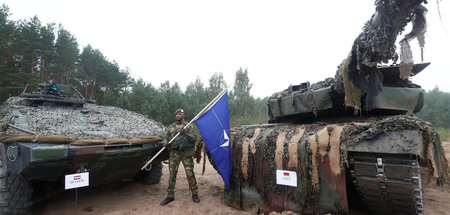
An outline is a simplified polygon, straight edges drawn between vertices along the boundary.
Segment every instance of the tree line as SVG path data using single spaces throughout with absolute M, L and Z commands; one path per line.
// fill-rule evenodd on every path
M 424 106 L 421 111 L 416 115 L 426 121 L 431 122 L 434 126 L 449 129 L 450 127 L 450 93 L 446 92 L 440 91 L 437 85 L 433 90 L 426 92 L 424 98 Z
M 9 97 L 19 95 L 28 83 L 30 89 L 36 88 L 39 83 L 53 81 L 64 84 L 70 84 L 80 91 L 84 97 L 96 100 L 98 104 L 116 106 L 143 114 L 166 125 L 173 121 L 173 112 L 178 108 L 184 108 L 186 112 L 186 118 L 191 119 L 199 111 L 227 85 L 222 73 L 216 73 L 210 77 L 206 86 L 198 77 L 185 88 L 184 92 L 177 82 L 166 81 L 157 87 L 140 79 L 136 80 L 131 78 L 128 71 L 120 68 L 116 62 L 108 60 L 101 51 L 89 45 L 83 48 L 80 53 L 79 45 L 75 37 L 61 25 L 50 23 L 43 25 L 36 16 L 26 20 L 13 21 L 9 20 L 9 8 L 5 5 L 1 5 L 0 13 L 0 103 Z M 229 94 L 230 108 L 230 120 L 232 125 L 250 124 L 267 122 L 267 99 L 253 98 L 249 93 L 252 85 L 249 79 L 247 70 L 237 69 L 234 84 Z M 450 94 L 436 89 L 425 93 L 425 104 L 423 110 L 417 115 L 423 119 L 429 121 L 437 127 L 450 128 Z
M 39 83 L 54 81 L 55 83 L 71 85 L 78 89 L 85 98 L 96 100 L 98 104 L 116 106 L 143 114 L 166 125 L 174 120 L 173 112 L 179 108 L 185 108 L 187 120 L 193 117 L 199 111 L 227 85 L 221 73 L 216 73 L 209 79 L 209 83 L 206 87 L 198 77 L 188 85 L 184 92 L 177 83 L 165 82 L 158 86 L 146 83 L 142 79 L 135 80 L 131 78 L 128 71 L 121 69 L 115 61 L 108 60 L 101 51 L 88 45 L 82 49 L 80 54 L 79 45 L 75 37 L 61 25 L 50 23 L 43 25 L 36 16 L 26 20 L 13 21 L 9 20 L 9 8 L 3 4 L 0 9 L 0 102 L 5 101 L 8 97 L 20 95 L 28 84 L 28 91 L 36 89 Z M 234 85 L 229 94 L 230 108 L 230 118 L 232 125 L 249 124 L 268 121 L 265 99 L 253 98 L 249 93 L 252 86 L 249 79 L 247 70 L 239 69 L 236 73 L 236 79 Z
M 424 98 L 424 106 L 422 110 L 416 115 L 426 121 L 430 122 L 437 127 L 442 141 L 450 141 L 450 93 L 446 92 L 440 91 L 437 85 L 433 90 L 426 92 Z
M 61 25 L 50 23 L 43 25 L 36 15 L 28 20 L 13 21 L 9 20 L 9 8 L 3 4 L 0 8 L 0 72 L 1 76 L 0 85 L 0 101 L 4 101 L 8 97 L 12 95 L 18 95 L 25 87 L 28 83 L 31 89 L 36 88 L 38 83 L 54 81 L 55 83 L 70 84 L 79 89 L 86 98 L 101 99 L 105 91 L 111 90 L 119 92 L 125 90 L 128 85 L 130 79 L 127 71 L 121 70 L 116 62 L 108 60 L 98 49 L 94 49 L 89 45 L 84 47 L 80 54 L 79 45 L 75 37 Z
M 179 108 L 184 108 L 186 119 L 192 119 L 200 111 L 228 85 L 225 81 L 222 73 L 215 73 L 209 78 L 207 87 L 203 84 L 199 77 L 189 83 L 184 92 L 176 81 L 172 85 L 169 80 L 156 87 L 150 83 L 146 83 L 140 79 L 131 82 L 131 90 L 119 93 L 112 91 L 107 91 L 105 94 L 103 104 L 122 108 L 134 111 L 145 115 L 150 118 L 168 125 L 174 121 L 174 111 Z M 252 86 L 248 77 L 248 71 L 240 69 L 236 72 L 234 86 L 228 93 L 229 99 L 230 121 L 232 126 L 236 125 L 262 123 L 267 122 L 268 118 L 267 111 L 267 98 L 262 99 L 253 97 L 248 93 Z

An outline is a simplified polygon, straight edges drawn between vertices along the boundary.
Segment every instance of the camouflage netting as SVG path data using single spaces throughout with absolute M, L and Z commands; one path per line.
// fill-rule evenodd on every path
M 323 212 L 344 213 L 346 206 L 337 193 L 327 193 L 325 198 L 320 194 L 321 186 L 329 187 L 318 180 L 324 181 L 327 173 L 323 168 L 324 163 L 331 164 L 331 177 L 341 182 L 337 183 L 345 189 L 342 170 L 339 154 L 339 137 L 343 126 L 329 125 L 321 123 L 315 123 L 308 125 L 299 125 L 285 124 L 265 125 L 234 128 L 232 136 L 232 161 L 233 171 L 230 190 L 225 193 L 225 201 L 232 206 L 247 209 L 259 206 L 261 212 L 279 211 L 288 210 L 298 212 L 304 212 L 313 210 L 319 213 Z M 297 172 L 298 187 L 281 186 L 276 184 L 275 171 L 283 169 Z M 320 197 L 328 203 L 320 202 Z
M 380 135 L 393 131 L 415 130 L 416 129 L 422 132 L 424 147 L 426 150 L 421 157 L 422 162 L 425 162 L 429 170 L 429 177 L 428 181 L 431 181 L 431 178 L 435 179 L 437 185 L 444 185 L 448 166 L 444 151 L 442 147 L 439 135 L 434 127 L 429 123 L 415 117 L 405 116 L 401 115 L 387 118 L 363 125 L 359 124 L 352 124 L 345 126 L 341 138 L 341 155 L 344 161 L 346 161 L 347 156 L 346 152 L 348 147 L 367 139 L 373 139 Z
M 375 0 L 376 12 L 365 25 L 362 33 L 358 36 L 354 42 L 350 53 L 346 60 L 339 66 L 335 76 L 336 80 L 335 89 L 340 93 L 345 95 L 345 104 L 359 110 L 361 109 L 361 97 L 365 95 L 365 107 L 370 109 L 373 98 L 380 92 L 383 81 L 383 76 L 376 66 L 381 63 L 396 62 L 398 58 L 395 45 L 397 37 L 404 29 L 409 22 L 413 22 L 413 27 L 411 33 L 407 34 L 401 42 L 400 63 L 400 78 L 406 79 L 410 76 L 413 63 L 411 50 L 408 43 L 412 38 L 417 38 L 423 51 L 424 43 L 424 36 L 426 28 L 425 14 L 427 10 L 422 4 L 425 0 Z
M 345 170 L 347 166 L 347 152 L 348 148 L 361 142 L 367 140 L 374 144 L 382 144 L 386 142 L 378 142 L 378 136 L 386 135 L 394 131 L 418 131 L 416 138 L 422 138 L 422 140 L 413 141 L 414 145 L 421 144 L 419 154 L 422 166 L 428 167 L 430 173 L 428 176 L 440 185 L 444 184 L 447 171 L 447 162 L 437 133 L 431 124 L 414 117 L 402 116 L 372 118 L 355 122 L 351 120 L 333 123 L 319 122 L 308 124 L 282 124 L 243 126 L 232 129 L 232 166 L 231 189 L 226 191 L 225 196 L 226 203 L 237 208 L 248 209 L 259 207 L 261 212 L 279 211 L 288 210 L 303 213 L 344 213 L 348 210 L 346 200 Z M 276 169 L 295 171 L 297 175 L 297 187 L 289 187 L 276 185 Z M 399 142 L 410 142 L 406 137 L 400 136 Z
M 28 142 L 43 143 L 65 144 L 69 144 L 82 146 L 89 145 L 104 145 L 127 144 L 144 144 L 163 140 L 163 138 L 159 136 L 153 136 L 141 138 L 134 138 L 130 139 L 120 138 L 98 139 L 77 139 L 69 137 L 58 135 L 48 135 L 38 136 L 19 134 L 13 134 L 11 135 L 0 135 L 0 143 Z
M 35 141 L 49 135 L 58 135 L 62 138 L 56 140 L 55 138 L 49 140 L 56 141 L 71 142 L 78 145 L 101 144 L 111 144 L 126 143 L 137 144 L 151 141 L 155 141 L 156 136 L 162 136 L 165 130 L 164 126 L 140 114 L 114 107 L 102 106 L 86 103 L 82 109 L 77 109 L 65 107 L 41 106 L 34 107 L 21 105 L 23 103 L 23 99 L 19 97 L 10 97 L 0 108 L 0 125 L 3 135 L 7 135 L 24 134 L 19 130 L 5 125 L 10 124 L 25 130 L 33 132 L 33 140 Z M 75 139 L 79 139 L 76 141 L 71 141 Z
M 434 180 L 439 185 L 443 184 L 447 175 L 447 163 L 438 134 L 430 124 L 414 117 L 396 116 L 392 117 L 375 117 L 368 119 L 341 118 L 324 122 L 316 122 L 308 124 L 281 124 L 246 126 L 236 128 L 232 133 L 232 164 L 231 189 L 225 192 L 225 202 L 234 207 L 246 209 L 257 207 L 263 213 L 288 210 L 305 214 L 348 214 L 346 191 L 347 154 L 350 149 L 355 153 L 376 153 L 395 154 L 391 150 L 395 144 L 397 153 L 407 156 L 414 156 L 420 158 L 419 163 L 429 169 L 429 181 Z M 355 40 L 348 56 L 339 66 L 334 78 L 328 78 L 305 89 L 300 86 L 291 87 L 283 91 L 272 95 L 275 107 L 283 105 L 289 106 L 288 102 L 280 104 L 281 99 L 288 100 L 287 96 L 293 96 L 293 92 L 306 94 L 312 91 L 330 87 L 332 93 L 331 98 L 355 111 L 355 114 L 360 113 L 362 106 L 368 111 L 374 108 L 374 99 L 383 88 L 383 83 L 388 87 L 420 87 L 409 82 L 413 65 L 412 54 L 409 44 L 410 39 L 417 38 L 423 51 L 426 26 L 425 14 L 427 10 L 422 4 L 425 0 L 375 0 L 376 12 L 365 25 L 362 32 Z M 400 62 L 398 66 L 399 76 L 388 75 L 389 70 L 380 71 L 379 67 L 397 63 L 399 57 L 396 52 L 396 40 L 408 23 L 412 23 L 412 31 L 400 41 Z M 297 187 L 289 187 L 276 185 L 276 170 L 288 170 L 297 172 Z M 303 112 L 291 110 L 283 106 L 279 111 L 281 116 L 286 116 L 283 110 L 297 114 Z M 308 103 L 308 97 L 299 97 Z M 358 151 L 355 147 L 363 148 Z M 371 146 L 380 150 L 375 151 Z
M 412 28 L 411 32 L 404 36 L 399 43 L 400 45 L 400 62 L 399 64 L 400 74 L 399 78 L 408 82 L 408 78 L 412 75 L 411 71 L 414 63 L 413 56 L 409 43 L 413 39 L 417 39 L 421 48 L 422 62 L 423 60 L 423 50 L 425 43 L 426 22 L 425 15 L 427 10 L 422 4 L 425 0 L 375 0 L 376 11 L 365 25 L 362 32 L 355 40 L 348 56 L 338 67 L 334 78 L 329 78 L 311 85 L 308 90 L 315 90 L 326 87 L 332 86 L 336 93 L 345 97 L 345 105 L 354 108 L 357 114 L 362 108 L 361 100 L 364 96 L 364 105 L 365 109 L 370 110 L 372 106 L 372 102 L 381 90 L 384 78 L 382 73 L 378 70 L 377 66 L 389 63 L 397 63 L 399 57 L 396 51 L 396 42 L 397 38 L 404 30 L 408 23 L 412 23 Z M 272 95 L 271 98 L 277 98 L 288 94 L 287 90 Z M 416 86 L 410 83 L 409 86 Z

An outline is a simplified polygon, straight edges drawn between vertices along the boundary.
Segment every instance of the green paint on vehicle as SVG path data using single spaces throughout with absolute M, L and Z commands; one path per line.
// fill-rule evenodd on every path
M 340 201 L 335 188 L 329 180 L 324 170 L 323 164 L 319 164 L 318 167 L 318 172 L 320 180 L 320 184 L 319 199 L 318 205 L 321 210 L 329 212 L 333 211 L 334 213 L 343 214 L 347 214 L 347 211 Z
M 57 145 L 59 146 L 47 147 L 43 147 L 39 146 L 31 148 L 31 154 L 30 161 L 33 162 L 38 162 L 55 161 L 67 158 L 68 156 L 68 147 L 64 145 Z

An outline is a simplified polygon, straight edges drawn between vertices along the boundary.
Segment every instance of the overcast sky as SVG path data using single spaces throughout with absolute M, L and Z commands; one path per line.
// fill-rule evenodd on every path
M 251 94 L 256 97 L 263 97 L 282 90 L 293 84 L 309 81 L 313 83 L 335 75 L 337 66 L 346 58 L 354 40 L 375 11 L 374 0 L 345 0 L 341 1 L 329 0 L 316 1 L 280 0 L 275 1 L 257 0 L 252 1 L 240 0 L 217 1 L 213 0 L 183 0 L 145 1 L 132 0 L 124 1 L 102 0 L 2 0 L 10 9 L 10 20 L 28 19 L 36 15 L 44 25 L 51 22 L 60 24 L 77 38 L 81 50 L 88 44 L 99 50 L 111 61 L 116 60 L 122 69 L 129 68 L 132 78 L 141 78 L 145 81 L 159 87 L 160 83 L 168 80 L 172 83 L 178 82 L 183 89 L 198 76 L 207 87 L 210 76 L 216 72 L 221 72 L 228 84 L 234 83 L 235 73 L 239 68 L 248 69 L 250 81 L 253 85 Z M 428 26 L 424 56 L 426 62 L 431 62 L 430 66 L 411 80 L 427 90 L 433 89 L 436 85 L 443 91 L 450 92 L 450 71 L 449 67 L 450 55 L 450 1 L 431 0 L 426 6 L 429 11 L 427 16 Z M 415 62 L 420 63 L 420 52 L 414 51 Z M 442 19 L 439 18 L 437 1 L 441 11 Z M 417 46 L 416 40 L 410 43 Z

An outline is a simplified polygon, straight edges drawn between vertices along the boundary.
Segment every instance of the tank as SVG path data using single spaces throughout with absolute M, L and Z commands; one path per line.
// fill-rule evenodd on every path
M 29 214 L 32 204 L 54 194 L 64 190 L 66 175 L 89 172 L 89 186 L 131 180 L 138 180 L 146 184 L 159 183 L 162 173 L 162 161 L 168 159 L 168 152 L 163 152 L 150 166 L 141 172 L 140 168 L 162 148 L 162 136 L 165 132 L 164 126 L 140 114 L 118 108 L 97 105 L 82 98 L 73 98 L 69 86 L 49 84 L 41 84 L 38 92 L 24 93 L 19 97 L 10 97 L 0 108 L 0 184 L 2 188 L 0 192 L 0 214 Z
M 225 202 L 234 207 L 266 214 L 275 211 L 290 211 L 301 214 L 348 214 L 353 210 L 364 210 L 371 214 L 423 214 L 423 193 L 422 184 L 433 181 L 439 185 L 444 185 L 447 172 L 447 163 L 438 134 L 431 124 L 413 116 L 423 108 L 423 89 L 407 80 L 400 79 L 398 65 L 377 68 L 384 74 L 382 91 L 370 101 L 364 101 L 368 97 L 361 96 L 362 109 L 358 110 L 345 105 L 345 96 L 337 90 L 336 78 L 332 78 L 313 84 L 307 82 L 291 86 L 282 92 L 276 93 L 268 99 L 268 112 L 270 119 L 269 124 L 251 125 L 236 127 L 231 130 L 232 177 L 230 189 L 225 191 Z M 423 70 L 429 63 L 414 65 L 412 70 L 415 75 Z M 282 180 L 292 181 L 290 185 Z

